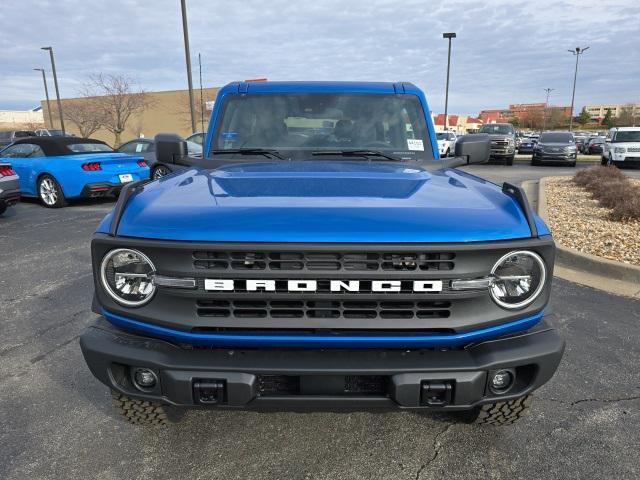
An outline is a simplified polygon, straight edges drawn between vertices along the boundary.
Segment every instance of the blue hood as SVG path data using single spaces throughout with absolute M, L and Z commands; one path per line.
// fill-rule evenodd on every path
M 152 182 L 130 200 L 121 220 L 117 235 L 169 240 L 231 242 L 363 242 L 367 243 L 466 242 L 523 238 L 531 235 L 527 222 L 517 203 L 497 186 L 458 170 L 448 169 L 429 172 L 417 166 L 358 161 L 304 161 L 300 162 L 267 162 L 232 165 L 215 170 L 187 170 Z M 111 214 L 100 225 L 99 232 L 107 232 Z

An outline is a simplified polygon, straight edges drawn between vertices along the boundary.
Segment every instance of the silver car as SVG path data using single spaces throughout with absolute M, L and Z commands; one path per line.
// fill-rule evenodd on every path
M 8 206 L 11 206 L 18 202 L 20 198 L 20 191 L 19 178 L 15 171 L 12 168 L 11 164 L 7 163 L 0 163 L 0 215 L 4 213 Z
M 155 142 L 153 138 L 138 138 L 122 144 L 116 151 L 134 155 L 142 155 L 149 166 L 151 178 L 156 179 L 168 174 L 173 170 L 170 166 L 157 162 L 155 147 Z M 187 148 L 189 156 L 202 156 L 202 146 L 187 140 Z

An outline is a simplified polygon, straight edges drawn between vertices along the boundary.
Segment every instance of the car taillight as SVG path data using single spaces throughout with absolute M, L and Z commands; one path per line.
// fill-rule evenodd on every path
M 138 160 L 137 162 L 138 166 L 143 167 L 147 167 L 147 164 L 145 160 Z
M 86 171 L 94 171 L 101 170 L 101 164 L 98 162 L 91 162 L 83 164 L 82 165 L 82 169 Z
M 16 175 L 16 173 L 12 168 L 11 166 L 0 166 L 0 177 L 7 176 L 12 176 Z

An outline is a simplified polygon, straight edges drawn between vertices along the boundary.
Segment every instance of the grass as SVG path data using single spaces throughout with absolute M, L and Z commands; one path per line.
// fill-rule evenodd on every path
M 614 166 L 599 166 L 579 171 L 573 178 L 574 182 L 591 193 L 601 206 L 610 210 L 609 216 L 611 220 L 619 221 L 640 219 L 640 186 L 634 185 L 629 178 Z

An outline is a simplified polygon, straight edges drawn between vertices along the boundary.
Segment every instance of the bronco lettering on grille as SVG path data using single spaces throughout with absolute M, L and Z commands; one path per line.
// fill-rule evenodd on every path
M 281 282 L 280 280 L 250 279 L 239 281 L 231 279 L 208 279 L 204 281 L 205 290 L 212 291 L 277 291 L 276 282 Z M 374 280 L 366 282 L 367 286 L 362 288 L 360 280 L 329 280 L 330 292 L 359 292 L 363 291 L 370 292 L 401 292 L 404 283 L 399 280 Z M 316 292 L 318 288 L 318 280 L 284 280 L 286 284 L 285 289 L 289 292 Z M 442 280 L 418 280 L 410 282 L 414 292 L 442 292 L 443 284 Z

